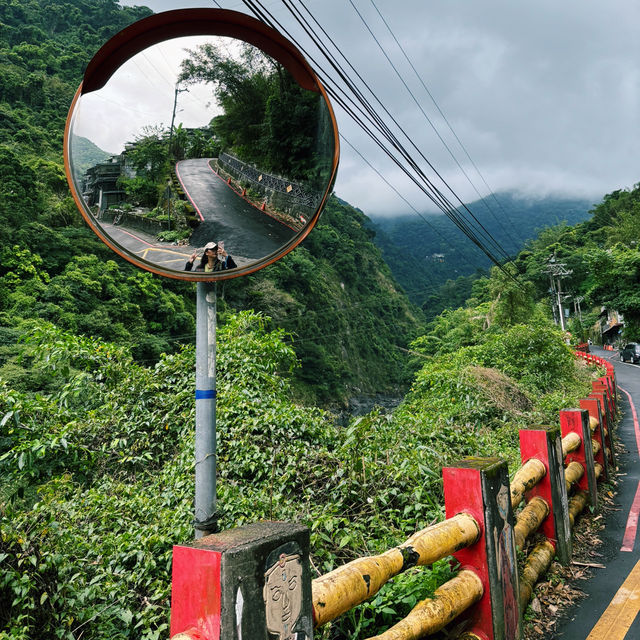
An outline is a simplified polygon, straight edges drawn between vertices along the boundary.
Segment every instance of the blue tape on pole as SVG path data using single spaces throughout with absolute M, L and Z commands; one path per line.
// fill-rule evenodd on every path
M 214 399 L 216 396 L 216 390 L 196 390 L 195 392 L 195 396 L 196 400 L 201 399 Z

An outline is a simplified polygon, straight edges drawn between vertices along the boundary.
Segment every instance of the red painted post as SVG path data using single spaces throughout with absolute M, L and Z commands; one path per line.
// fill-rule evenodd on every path
M 577 433 L 581 438 L 581 444 L 579 448 L 566 456 L 565 462 L 569 463 L 573 461 L 579 462 L 586 471 L 577 483 L 579 488 L 589 493 L 591 504 L 595 509 L 597 505 L 597 479 L 595 475 L 594 458 L 588 411 L 581 409 L 566 409 L 560 411 L 560 424 L 562 438 L 571 433 Z
M 603 431 L 603 435 L 608 453 L 608 460 L 610 467 L 612 474 L 615 470 L 616 466 L 615 454 L 613 442 L 613 416 L 609 410 L 609 406 L 607 400 L 607 394 L 604 392 L 596 392 L 594 391 L 588 396 L 597 398 L 600 403 L 601 413 L 605 428 Z
M 607 457 L 605 454 L 605 441 L 603 431 L 603 425 L 599 399 L 590 397 L 579 400 L 580 408 L 588 411 L 590 417 L 598 421 L 598 425 L 593 432 L 593 439 L 600 444 L 600 451 L 594 455 L 595 462 L 600 464 L 603 468 L 602 475 L 602 480 L 606 482 L 609 478 L 609 466 Z
M 617 416 L 618 412 L 617 397 L 615 380 L 615 376 L 612 371 L 611 373 L 607 373 L 603 378 L 603 382 L 608 386 L 610 394 L 612 398 L 614 406 L 614 410 Z
M 608 407 L 606 401 L 605 394 L 601 392 L 596 392 L 592 391 L 588 396 L 588 398 L 593 398 L 597 400 L 599 407 L 600 411 L 600 415 L 602 419 L 603 433 L 603 437 L 607 437 L 609 429 L 609 416 Z
M 602 393 L 607 405 L 610 416 L 614 416 L 615 412 L 615 408 L 612 396 L 610 390 L 609 386 L 606 381 L 607 380 L 606 376 L 592 382 L 592 388 L 593 392 L 598 393 Z
M 616 415 L 618 411 L 618 401 L 617 386 L 615 372 L 612 366 L 607 371 L 607 375 L 605 376 L 610 387 L 616 408 Z
M 463 512 L 472 515 L 481 526 L 481 538 L 473 546 L 458 551 L 454 555 L 463 567 L 475 571 L 483 582 L 484 596 L 471 610 L 469 632 L 487 640 L 517 640 L 520 636 L 519 586 L 508 471 L 506 462 L 497 458 L 467 458 L 454 467 L 443 468 L 443 476 L 446 518 Z
M 594 392 L 599 390 L 606 391 L 608 395 L 610 403 L 610 409 L 614 415 L 617 415 L 617 398 L 615 388 L 615 381 L 613 376 L 609 375 L 605 375 L 592 383 Z
M 175 546 L 173 549 L 171 619 L 170 633 L 171 637 L 182 631 L 195 640 L 200 636 L 204 640 L 220 640 L 221 590 L 221 552 L 212 550 L 189 547 Z
M 173 558 L 170 635 L 186 640 L 233 640 L 277 637 L 286 638 L 313 638 L 313 619 L 309 551 L 309 530 L 305 526 L 281 522 L 260 522 L 203 537 L 188 546 L 174 546 Z
M 542 524 L 541 530 L 550 542 L 554 545 L 558 560 L 565 565 L 570 562 L 572 551 L 571 531 L 569 517 L 568 500 L 564 472 L 560 428 L 548 426 L 538 426 L 527 429 L 523 429 L 519 431 L 521 459 L 523 463 L 530 459 L 535 458 L 544 464 L 547 472 L 540 482 L 524 495 L 527 502 L 537 495 L 542 498 L 549 504 L 550 512 Z

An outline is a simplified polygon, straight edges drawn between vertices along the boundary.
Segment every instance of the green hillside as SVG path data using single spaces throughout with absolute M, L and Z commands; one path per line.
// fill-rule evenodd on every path
M 433 318 L 445 308 L 459 306 L 471 293 L 470 285 L 476 274 L 492 267 L 492 262 L 444 215 L 425 214 L 426 221 L 416 215 L 382 218 L 373 220 L 373 228 L 376 232 L 375 243 L 380 249 L 393 274 L 412 302 L 421 307 L 429 318 Z M 514 256 L 542 229 L 564 223 L 571 225 L 586 220 L 593 203 L 587 200 L 551 198 L 531 199 L 507 192 L 498 194 L 493 198 L 468 204 L 468 208 L 507 255 Z M 504 255 L 493 246 L 492 251 L 501 260 Z M 465 217 L 470 218 L 469 212 L 463 211 Z
M 101 149 L 91 141 L 86 138 L 79 136 L 75 136 L 73 143 L 74 168 L 80 176 L 84 174 L 87 169 L 94 166 L 99 163 L 104 162 L 114 154 Z
M 398 288 L 365 214 L 332 196 L 318 226 L 300 246 L 282 260 L 253 275 L 220 284 L 217 365 L 217 488 L 219 525 L 223 530 L 259 520 L 288 520 L 309 526 L 315 576 L 365 554 L 381 553 L 443 517 L 441 469 L 465 456 L 502 456 L 513 473 L 520 463 L 518 429 L 535 424 L 558 424 L 558 410 L 577 405 L 599 373 L 576 360 L 563 332 L 553 323 L 545 267 L 551 254 L 574 270 L 565 288 L 584 297 L 583 317 L 569 319 L 574 342 L 586 337 L 603 304 L 625 312 L 629 337 L 640 331 L 640 251 L 640 187 L 607 195 L 585 222 L 542 230 L 504 271 L 494 268 L 477 278 L 472 267 L 463 287 L 446 283 L 449 306 L 426 326 L 421 313 Z M 147 8 L 124 9 L 112 0 L 0 0 L 0 242 L 0 640 L 161 640 L 169 637 L 172 545 L 192 540 L 194 481 L 194 285 L 152 276 L 119 259 L 84 226 L 65 185 L 61 145 L 66 109 L 93 50 L 119 28 L 148 13 Z M 372 637 L 384 631 L 451 576 L 457 569 L 446 559 L 428 567 L 412 568 L 385 586 L 376 596 L 316 633 L 321 640 Z M 378 409 L 342 423 L 325 407 L 343 403 L 350 395 L 388 391 L 404 398 L 392 413 Z M 426 249 L 394 244 L 397 258 L 416 277 Z M 447 243 L 428 245 L 451 267 Z M 430 280 L 403 284 L 414 295 Z M 383 230 L 395 244 L 399 230 Z M 533 217 L 531 208 L 513 221 Z

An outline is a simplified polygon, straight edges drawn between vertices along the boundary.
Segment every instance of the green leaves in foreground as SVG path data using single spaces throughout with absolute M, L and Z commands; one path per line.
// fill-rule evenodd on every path
M 162 358 L 153 368 L 134 363 L 127 349 L 69 334 L 49 324 L 36 325 L 25 345 L 25 358 L 50 380 L 50 394 L 33 394 L 0 387 L 0 602 L 1 640 L 64 638 L 104 639 L 165 638 L 168 632 L 171 546 L 192 539 L 194 387 L 194 352 L 190 348 Z M 529 333 L 518 325 L 481 345 L 468 346 L 457 355 L 428 358 L 405 402 L 391 415 L 376 410 L 339 428 L 328 413 L 291 402 L 290 376 L 297 363 L 282 331 L 269 331 L 267 318 L 249 311 L 228 317 L 218 331 L 218 509 L 222 529 L 264 519 L 297 521 L 310 526 L 314 565 L 321 574 L 355 557 L 383 552 L 442 517 L 441 467 L 465 455 L 503 455 L 515 469 L 518 462 L 517 428 L 572 397 L 588 378 L 579 376 L 558 335 L 548 331 L 549 361 L 533 359 L 531 372 L 555 362 L 563 373 L 554 392 L 539 398 L 514 378 L 522 376 L 512 345 L 536 345 Z M 352 638 L 384 628 L 436 588 L 451 573 L 446 560 L 441 566 L 398 577 L 371 602 L 336 621 L 328 633 Z

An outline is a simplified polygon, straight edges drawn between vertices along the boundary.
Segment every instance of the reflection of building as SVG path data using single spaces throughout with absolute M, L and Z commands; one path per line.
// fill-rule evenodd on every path
M 113 156 L 107 161 L 96 165 L 88 169 L 83 178 L 82 191 L 82 195 L 86 202 L 90 206 L 98 206 L 99 213 L 105 211 L 110 205 L 122 202 L 125 198 L 125 192 L 117 186 L 117 182 L 122 172 L 123 159 L 123 155 Z
M 612 345 L 616 344 L 620 341 L 622 330 L 624 327 L 624 321 L 623 316 L 619 312 L 602 307 L 598 320 L 596 324 L 596 328 L 600 334 L 603 345 Z

